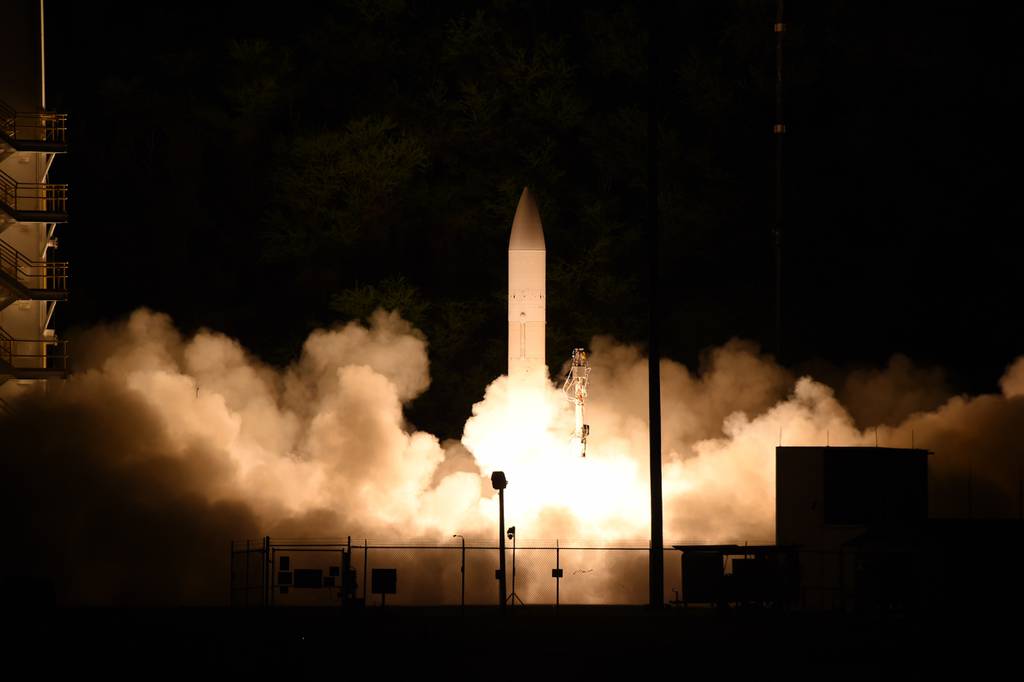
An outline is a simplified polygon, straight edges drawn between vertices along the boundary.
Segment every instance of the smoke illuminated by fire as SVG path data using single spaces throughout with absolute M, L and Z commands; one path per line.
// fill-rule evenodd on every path
M 507 473 L 506 520 L 522 537 L 601 544 L 644 543 L 648 535 L 649 504 L 646 360 L 638 349 L 598 336 L 591 343 L 591 392 L 587 407 L 591 432 L 586 459 L 571 442 L 573 409 L 554 384 L 533 392 L 496 377 L 473 408 L 460 441 L 443 442 L 405 422 L 403 406 L 427 390 L 429 383 L 428 340 L 395 312 L 377 311 L 367 327 L 356 323 L 310 335 L 297 362 L 280 371 L 261 363 L 230 338 L 208 330 L 183 338 L 166 316 L 141 309 L 124 322 L 91 330 L 77 343 L 80 371 L 57 390 L 24 396 L 0 424 L 13 455 L 5 455 L 5 495 L 13 506 L 22 497 L 30 520 L 24 533 L 45 533 L 44 525 L 68 524 L 68 515 L 45 509 L 78 503 L 77 533 L 89 534 L 89 513 L 100 515 L 89 478 L 47 486 L 33 480 L 76 476 L 66 463 L 109 483 L 102 492 L 126 507 L 126 517 L 140 503 L 159 517 L 162 503 L 184 517 L 195 511 L 194 526 L 217 539 L 260 534 L 449 542 L 453 532 L 491 543 L 498 507 L 488 476 L 496 469 Z M 1014 433 L 1024 413 L 1024 357 L 1002 377 L 1003 396 L 951 397 L 941 380 L 897 357 L 886 371 L 851 374 L 836 390 L 809 377 L 796 378 L 747 343 L 734 341 L 710 352 L 698 374 L 671 360 L 663 360 L 665 538 L 671 542 L 772 542 L 775 445 L 918 445 L 932 450 L 933 494 L 933 514 L 962 514 L 957 485 L 970 457 L 976 489 L 990 491 L 990 513 L 1001 514 L 1015 494 L 1021 453 Z M 74 532 L 54 530 L 55 543 L 73 543 Z M 46 423 L 62 423 L 61 431 L 39 436 Z M 119 520 L 97 519 L 97 533 Z

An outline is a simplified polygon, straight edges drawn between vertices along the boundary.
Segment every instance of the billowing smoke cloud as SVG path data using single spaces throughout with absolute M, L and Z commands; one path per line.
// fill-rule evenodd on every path
M 871 427 L 880 425 L 897 426 L 912 414 L 936 409 L 950 398 L 952 393 L 946 383 L 945 373 L 939 368 L 916 368 L 908 357 L 898 353 L 891 358 L 886 369 L 856 370 L 848 375 L 839 390 L 839 398 L 856 422 L 863 427 Z
M 498 468 L 508 474 L 507 517 L 523 538 L 643 546 L 648 533 L 647 368 L 641 350 L 600 336 L 592 341 L 591 439 L 585 460 L 570 446 L 571 408 L 556 387 L 525 397 L 502 376 L 493 382 L 467 422 L 462 440 L 444 442 L 407 424 L 402 407 L 429 388 L 427 339 L 395 313 L 377 311 L 369 322 L 311 334 L 297 362 L 282 370 L 266 366 L 231 339 L 207 330 L 185 339 L 167 316 L 140 309 L 123 322 L 90 330 L 76 344 L 79 371 L 64 384 L 9 400 L 9 414 L 0 418 L 0 477 L 5 537 L 13 540 L 5 574 L 47 577 L 60 603 L 224 603 L 228 541 L 262 535 L 367 538 L 449 543 L 454 532 L 489 544 L 498 508 L 487 476 Z M 770 542 L 773 538 L 775 445 L 914 445 L 932 449 L 932 500 L 934 515 L 1015 515 L 1022 450 L 1015 436 L 1024 420 L 1024 358 L 1017 360 L 1002 378 L 1003 395 L 950 396 L 942 374 L 897 355 L 884 370 L 851 372 L 834 389 L 809 377 L 795 377 L 751 344 L 734 341 L 709 352 L 696 373 L 669 359 L 662 363 L 666 540 L 674 542 Z M 643 554 L 576 557 L 574 584 L 567 579 L 562 596 L 581 601 L 643 599 Z M 417 556 L 415 569 L 403 572 L 427 601 L 457 584 L 458 564 Z M 520 578 L 524 594 L 546 599 L 547 581 Z
M 12 414 L 0 420 L 0 495 L 5 543 L 4 575 L 22 579 L 48 577 L 50 585 L 10 580 L 20 592 L 29 588 L 43 591 L 35 599 L 55 598 L 59 603 L 111 604 L 212 603 L 223 601 L 223 592 L 210 577 L 211 568 L 225 575 L 224 549 L 232 538 L 257 534 L 260 525 L 248 504 L 207 495 L 206 491 L 223 487 L 233 474 L 231 463 L 196 442 L 177 441 L 163 424 L 162 416 L 122 382 L 94 372 L 70 381 L 58 394 L 33 393 L 12 404 Z
M 1000 382 L 1004 396 L 1008 398 L 1013 398 L 1024 395 L 1024 357 L 1017 359 L 1007 370 Z
M 198 448 L 223 462 L 231 473 L 219 481 L 207 481 L 201 492 L 210 499 L 237 499 L 250 505 L 264 523 L 299 527 L 311 532 L 339 532 L 341 528 L 417 534 L 434 529 L 438 522 L 436 505 L 440 494 L 450 506 L 464 502 L 473 512 L 480 496 L 476 475 L 455 472 L 436 486 L 431 485 L 435 470 L 445 459 L 444 451 L 434 436 L 406 428 L 401 407 L 430 386 L 425 338 L 395 314 L 377 312 L 367 329 L 355 323 L 334 331 L 315 331 L 306 341 L 300 359 L 281 373 L 249 356 L 237 342 L 217 333 L 201 332 L 189 340 L 182 339 L 166 316 L 139 310 L 123 324 L 100 330 L 86 338 L 87 356 L 97 360 L 71 382 L 97 373 L 133 390 L 142 402 L 158 413 L 177 454 L 184 447 Z
M 404 538 L 439 535 L 454 526 L 475 532 L 483 503 L 479 475 L 456 469 L 437 482 L 432 478 L 446 456 L 436 437 L 406 427 L 401 407 L 429 386 L 426 340 L 395 314 L 377 313 L 368 328 L 355 324 L 333 331 L 317 331 L 308 338 L 299 361 L 282 372 L 265 366 L 224 335 L 203 331 L 185 340 L 166 316 L 141 309 L 124 322 L 91 330 L 77 344 L 81 368 L 66 384 L 10 402 L 10 414 L 0 420 L 5 533 L 17 538 L 19 564 L 5 566 L 5 573 L 51 576 L 58 600 L 73 603 L 223 602 L 229 540 L 268 534 L 289 536 L 354 534 Z

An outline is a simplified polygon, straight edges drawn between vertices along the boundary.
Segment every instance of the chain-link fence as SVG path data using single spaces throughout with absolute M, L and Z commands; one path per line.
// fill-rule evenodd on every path
M 384 543 L 360 540 L 264 538 L 231 544 L 231 604 L 239 606 L 326 606 L 343 604 L 390 605 L 496 605 L 499 601 L 498 571 L 501 550 L 492 544 L 455 538 L 451 544 Z M 519 605 L 592 604 L 645 604 L 648 599 L 648 547 L 639 545 L 605 547 L 574 543 L 517 539 L 505 548 L 507 603 Z M 666 603 L 678 598 L 680 584 L 677 551 L 665 549 Z M 393 568 L 396 579 L 394 592 L 383 595 L 374 590 L 373 573 Z

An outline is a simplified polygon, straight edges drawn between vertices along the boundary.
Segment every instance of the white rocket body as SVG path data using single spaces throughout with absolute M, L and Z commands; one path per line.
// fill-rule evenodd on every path
M 540 385 L 547 379 L 545 350 L 546 300 L 546 251 L 541 221 L 536 204 L 526 187 L 521 196 L 513 222 L 508 251 L 508 316 L 509 326 L 508 349 L 508 376 L 515 382 Z

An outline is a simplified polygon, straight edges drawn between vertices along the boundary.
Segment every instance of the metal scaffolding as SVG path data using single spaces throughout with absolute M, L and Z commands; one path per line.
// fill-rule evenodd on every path
M 67 184 L 49 182 L 54 159 L 67 152 L 68 138 L 67 115 L 50 111 L 46 107 L 45 70 L 45 6 L 43 0 L 22 0 L 13 4 L 5 15 L 4 73 L 0 78 L 0 400 L 9 399 L 19 391 L 39 381 L 65 378 L 69 369 L 67 343 L 58 339 L 52 323 L 57 303 L 68 299 L 69 264 L 52 259 L 50 251 L 57 247 L 56 226 L 68 220 L 69 193 Z

